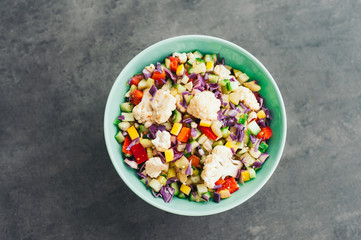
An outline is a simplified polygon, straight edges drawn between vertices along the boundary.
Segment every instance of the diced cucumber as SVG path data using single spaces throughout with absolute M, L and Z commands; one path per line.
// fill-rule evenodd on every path
M 233 91 L 239 88 L 240 85 L 238 81 L 230 81 L 230 85 L 231 91 Z
M 193 184 L 197 184 L 201 182 L 201 179 L 199 175 L 194 175 L 190 177 L 190 181 L 191 180 Z
M 219 80 L 219 76 L 213 74 L 209 74 L 208 79 L 209 77 L 209 82 L 212 83 L 217 83 Z
M 119 129 L 123 130 L 124 131 L 128 129 L 131 125 L 129 122 L 123 121 L 125 122 L 120 122 L 118 125 Z
M 193 194 L 193 192 L 191 192 L 189 197 L 190 201 L 192 201 L 196 202 L 197 198 L 196 200 L 196 195 Z
M 169 122 L 167 122 L 163 124 L 166 128 L 166 130 L 170 131 L 172 128 L 172 124 Z
M 252 166 L 255 161 L 255 159 L 248 153 L 246 153 L 243 155 L 244 159 L 243 157 L 243 162 L 246 167 L 248 167 Z
M 202 62 L 202 63 L 195 65 L 194 65 L 189 69 L 189 73 L 191 74 L 194 73 L 198 74 L 199 73 L 205 73 L 206 71 L 206 67 L 205 63 Z
M 165 64 L 163 62 L 161 65 L 162 70 L 164 68 L 166 68 Z
M 261 129 L 256 122 L 257 121 L 253 121 L 249 123 L 248 123 L 247 127 L 250 131 L 252 134 L 257 135 L 261 130 Z
M 171 80 L 167 80 L 166 82 L 167 83 L 163 85 L 162 89 L 166 90 L 170 90 L 172 88 L 172 84 Z
M 204 184 L 198 184 L 197 187 L 197 191 L 200 196 L 205 193 L 208 192 L 208 189 L 206 185 Z
M 134 106 L 129 102 L 125 102 L 125 103 L 120 104 L 120 108 L 122 112 L 132 112 L 132 110 Z
M 125 138 L 122 134 L 122 133 L 120 130 L 115 136 L 115 138 L 120 145 L 122 142 L 124 142 Z
M 199 137 L 198 142 L 199 144 L 203 144 L 207 141 L 208 137 L 204 134 L 203 134 Z
M 196 63 L 197 65 L 202 63 L 206 63 L 205 62 L 204 60 L 200 58 L 196 58 Z
M 147 179 L 143 178 L 139 180 L 144 184 L 145 186 L 146 184 L 146 180 Z
M 149 186 L 156 192 L 159 192 L 162 186 L 163 186 L 158 180 L 154 179 L 153 179 L 149 182 Z
M 255 151 L 254 150 L 256 149 L 252 148 L 249 150 L 249 153 L 252 157 L 257 158 L 261 155 L 261 152 L 259 150 Z
M 250 131 L 248 128 L 246 131 L 245 129 L 245 133 L 244 136 L 243 141 L 245 145 L 248 145 L 250 139 L 249 134 L 250 136 Z
M 198 51 L 199 50 L 197 50 L 193 52 L 194 57 L 197 58 L 203 58 L 203 54 Z
M 187 62 L 188 65 L 193 66 L 195 62 L 196 58 L 191 58 L 193 59 L 189 59 Z
M 225 94 L 229 92 L 231 88 L 230 85 L 229 80 L 227 79 L 222 79 L 224 80 L 220 80 L 219 83 L 219 84 L 221 88 L 222 93 Z
M 222 129 L 221 127 L 222 134 L 223 136 L 221 137 L 226 138 L 229 136 L 230 136 L 230 134 L 229 127 L 224 127 Z
M 248 117 L 248 114 L 246 113 L 242 115 L 239 120 L 239 123 L 244 124 L 245 124 Z
M 145 90 L 143 89 L 147 88 L 147 80 L 143 79 L 139 82 L 138 87 L 139 90 Z
M 194 154 L 195 150 L 199 145 L 200 144 L 196 141 L 195 140 L 191 141 L 191 149 L 192 149 L 191 153 Z
M 184 75 L 183 79 L 182 77 L 181 83 L 185 84 L 184 85 L 188 83 L 189 79 L 187 75 Z
M 137 87 L 136 85 L 132 85 L 130 88 L 130 93 L 133 93 L 134 91 L 135 89 L 136 91 Z
M 186 91 L 188 90 L 183 86 L 184 85 L 178 84 L 174 86 L 176 87 L 175 88 L 179 94 L 181 94 Z
M 140 138 L 139 140 L 141 144 L 142 144 L 144 148 L 151 148 L 153 145 L 151 141 L 152 140 Z
M 204 57 L 204 61 L 207 62 L 213 61 L 213 59 L 211 55 L 210 54 L 206 54 Z
M 171 187 L 175 190 L 174 195 L 175 196 L 176 196 L 180 193 L 178 183 L 176 182 L 174 182 L 170 184 L 170 188 Z
M 139 125 L 139 132 L 144 134 L 149 132 L 149 129 L 147 128 L 143 125 Z
M 165 60 L 165 65 L 167 69 L 170 69 L 170 60 L 171 59 L 167 58 Z
M 180 193 L 176 196 L 179 198 L 184 199 L 187 197 L 183 192 L 178 192 Z
M 114 125 L 117 125 L 122 121 L 117 118 L 119 117 L 115 118 L 115 120 L 113 122 Z
M 148 78 L 147 81 L 147 88 L 151 88 L 155 83 L 154 79 L 150 78 Z
M 205 161 L 207 157 L 206 155 L 203 155 L 200 160 L 200 163 L 203 164 L 204 164 Z
M 192 95 L 186 95 L 184 96 L 187 104 L 189 104 L 191 99 L 195 96 Z
M 124 121 L 135 121 L 133 114 L 134 113 L 126 113 L 124 112 L 120 115 L 124 116 L 123 122 Z
M 261 153 L 265 153 L 268 147 L 268 144 L 264 143 L 266 142 L 261 142 L 258 149 Z
M 173 123 L 177 123 L 181 122 L 182 118 L 182 114 L 177 110 L 174 110 L 172 114 L 172 121 Z
M 212 54 L 212 58 L 215 63 L 217 60 L 217 54 Z
M 201 195 L 205 195 L 210 199 L 212 197 L 212 193 L 209 191 Z
M 226 69 L 227 68 L 230 72 L 232 69 L 232 67 L 228 65 L 224 65 Z
M 222 139 L 219 140 L 214 142 L 213 144 L 213 148 L 216 146 L 220 145 L 224 145 L 224 140 Z
M 256 173 L 254 169 L 252 168 L 248 168 L 248 169 L 250 175 L 251 180 L 252 179 L 256 177 Z

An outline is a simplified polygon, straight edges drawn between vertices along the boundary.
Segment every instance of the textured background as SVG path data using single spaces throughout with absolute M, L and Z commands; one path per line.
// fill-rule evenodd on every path
M 1 0 L 0 5 L 0 239 L 195 239 L 361 239 L 361 182 L 360 140 L 361 80 L 361 1 L 287 1 L 248 0 L 244 1 L 191 0 L 185 1 L 143 1 L 26 0 Z M 185 217 L 173 215 L 152 207 L 134 195 L 120 179 L 110 162 L 103 139 L 102 120 L 107 95 L 116 77 L 127 62 L 143 49 L 159 40 L 183 34 L 205 34 L 223 38 L 239 45 L 251 52 L 267 67 L 275 79 L 284 97 L 288 118 L 288 134 L 284 153 L 276 172 L 262 190 L 244 204 L 230 211 L 210 217 Z

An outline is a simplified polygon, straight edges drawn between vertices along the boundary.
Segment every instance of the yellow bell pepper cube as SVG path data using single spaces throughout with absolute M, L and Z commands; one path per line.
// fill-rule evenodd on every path
M 178 66 L 176 70 L 176 75 L 179 76 L 183 76 L 184 70 L 184 65 L 182 64 Z
M 192 189 L 188 186 L 184 184 L 183 183 L 180 189 L 180 191 L 187 195 L 189 195 L 191 190 Z
M 169 149 L 165 151 L 165 156 L 166 162 L 170 162 L 173 161 L 174 157 L 173 149 Z
M 128 134 L 132 141 L 133 140 L 137 138 L 139 138 L 139 135 L 135 127 L 133 126 L 135 125 L 131 126 L 131 127 L 127 129 Z
M 182 124 L 180 123 L 174 123 L 174 124 L 170 133 L 177 136 L 182 128 Z
M 236 144 L 234 143 L 236 142 L 229 141 L 224 145 L 229 148 L 233 148 L 235 152 L 238 148 Z
M 199 124 L 200 126 L 209 127 L 212 125 L 212 122 L 207 120 L 201 120 Z
M 248 170 L 241 172 L 241 176 L 243 181 L 245 182 L 250 180 L 250 174 Z
M 227 198 L 231 196 L 230 191 L 227 189 L 223 189 L 225 190 L 222 190 L 219 192 L 221 196 L 221 199 Z
M 259 119 L 266 118 L 266 115 L 264 111 L 262 110 L 257 113 L 257 118 Z
M 208 71 L 212 71 L 214 66 L 214 62 L 212 61 L 208 62 L 206 62 L 206 70 Z

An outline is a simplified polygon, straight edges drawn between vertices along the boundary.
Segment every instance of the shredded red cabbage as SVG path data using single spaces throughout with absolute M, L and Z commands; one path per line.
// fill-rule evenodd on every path
M 259 160 L 263 162 L 266 161 L 269 156 L 269 154 L 267 153 L 263 153 L 259 156 Z
M 220 193 L 216 192 L 215 192 L 213 197 L 213 201 L 217 203 L 219 203 L 221 199 L 221 197 Z
M 251 134 L 249 136 L 252 143 L 253 144 L 257 141 L 257 137 Z
M 161 152 L 157 152 L 157 156 L 159 157 L 162 162 L 163 163 L 167 162 L 166 161 L 165 157 Z
M 154 124 L 152 124 L 149 128 L 150 134 L 151 134 L 153 139 L 156 138 L 156 132 L 158 131 L 158 127 Z
M 209 73 L 207 71 L 204 76 L 204 80 L 208 80 L 209 78 Z
M 160 193 L 166 203 L 169 203 L 172 199 L 174 195 L 175 191 L 176 190 L 169 186 L 163 186 L 160 191 L 159 193 Z
M 192 122 L 194 121 L 190 118 L 187 118 L 183 120 L 183 123 L 187 123 L 187 124 Z
M 159 193 L 156 193 L 152 188 L 152 193 L 155 198 L 161 197 L 163 196 Z
M 186 146 L 186 149 L 187 153 L 191 153 L 192 147 L 192 146 L 189 142 Z
M 124 115 L 120 115 L 116 118 L 119 120 L 124 120 L 125 118 L 125 116 Z
M 147 79 L 151 77 L 152 75 L 153 74 L 146 69 L 143 69 L 142 73 L 143 73 L 145 79 Z
M 254 162 L 252 167 L 255 168 L 260 168 L 262 165 L 262 163 L 258 161 L 256 161 Z
M 218 189 L 222 187 L 222 185 L 216 185 L 212 188 L 214 189 Z
M 206 195 L 204 194 L 200 197 L 202 198 L 206 201 L 209 202 L 209 197 Z
M 233 154 L 235 154 L 235 151 L 233 147 L 231 148 L 230 148 Z
M 173 159 L 174 159 L 174 161 L 179 159 L 185 154 L 182 152 L 177 152 L 175 151 Z
M 180 179 L 173 177 L 171 178 L 170 178 L 167 180 L 166 185 L 168 185 L 174 182 L 180 181 L 178 180 Z
M 222 65 L 225 65 L 225 60 L 226 59 L 222 58 Z
M 195 73 L 193 73 L 188 76 L 189 79 L 193 79 L 193 78 L 197 77 L 197 74 Z
M 191 136 L 193 137 L 197 136 L 198 132 L 197 129 L 193 128 L 191 128 Z
M 146 162 L 144 162 L 139 170 L 139 172 L 143 172 L 144 169 L 146 164 L 144 163 Z
M 150 93 L 152 97 L 154 97 L 157 91 L 157 89 L 153 84 L 152 86 L 149 90 L 149 94 Z
M 265 100 L 261 97 L 256 97 L 257 100 L 261 108 L 263 105 L 263 101 Z
M 198 146 L 198 152 L 200 156 L 206 155 L 205 154 L 202 148 Z
M 128 159 L 124 159 L 124 161 L 129 167 L 133 169 L 137 169 L 138 168 L 138 164 L 134 161 Z
M 133 140 L 126 149 L 127 151 L 131 150 L 131 149 L 135 144 L 139 142 L 139 138 L 137 138 Z
M 163 125 L 158 125 L 158 131 L 166 131 L 166 127 Z
M 234 104 L 231 102 L 229 102 L 230 107 L 231 109 L 235 109 L 236 108 Z
M 164 72 L 162 70 L 161 63 L 160 62 L 156 62 L 158 63 L 155 65 L 157 65 L 155 70 L 161 73 Z
M 192 170 L 191 166 L 192 162 L 192 158 L 191 161 L 190 161 L 188 166 L 187 167 L 186 171 L 185 172 L 186 175 L 188 176 L 192 174 Z
M 142 178 L 147 179 L 147 177 L 143 174 L 140 172 L 135 173 Z
M 230 109 L 232 110 L 229 110 L 228 115 L 230 117 L 235 117 L 236 116 L 238 112 L 234 109 Z
M 177 82 L 177 76 L 174 75 L 169 69 L 165 68 L 164 69 L 164 70 L 168 77 L 169 76 L 175 84 L 176 80 Z
M 241 102 L 239 102 L 239 104 L 242 108 L 244 111 L 244 113 L 246 113 L 250 111 L 251 110 L 247 107 Z
M 239 179 L 241 175 L 241 169 L 238 169 L 236 177 L 236 179 Z
M 257 124 L 261 127 L 266 127 L 266 124 L 264 119 L 263 118 L 258 120 L 257 119 Z
M 219 88 L 219 84 L 217 83 L 209 83 L 208 86 L 209 86 L 209 90 L 212 91 L 220 89 Z

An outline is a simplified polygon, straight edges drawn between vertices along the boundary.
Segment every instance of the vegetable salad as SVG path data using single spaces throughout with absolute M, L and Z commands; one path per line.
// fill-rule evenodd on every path
M 258 93 L 262 88 L 244 72 L 226 65 L 224 59 L 220 59 L 219 54 L 203 54 L 198 51 L 186 53 L 175 53 L 155 65 L 151 64 L 143 69 L 142 73 L 137 74 L 128 81 L 129 90 L 125 96 L 125 102 L 120 105 L 121 113 L 113 122 L 119 130 L 115 138 L 122 147 L 122 151 L 125 155 L 124 162 L 130 167 L 134 169 L 145 186 L 150 189 L 154 196 L 163 198 L 165 202 L 170 202 L 174 196 L 197 202 L 204 202 L 213 201 L 218 203 L 223 199 L 229 198 L 242 184 L 256 177 L 257 172 L 269 156 L 266 151 L 268 147 L 267 140 L 272 136 L 272 131 L 269 125 L 271 118 L 269 110 L 264 106 L 264 98 Z

